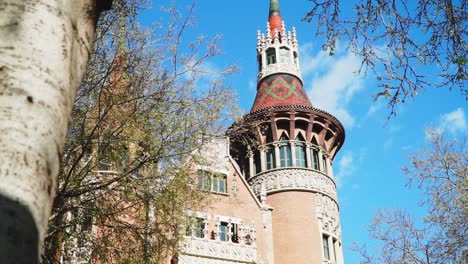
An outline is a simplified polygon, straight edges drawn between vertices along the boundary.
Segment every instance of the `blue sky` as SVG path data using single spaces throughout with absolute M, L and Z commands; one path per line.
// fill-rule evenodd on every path
M 301 50 L 300 57 L 305 89 L 314 106 L 329 112 L 336 116 L 346 128 L 346 142 L 334 162 L 334 171 L 338 186 L 341 222 L 343 233 L 344 255 L 346 263 L 358 263 L 359 257 L 349 250 L 353 241 L 360 243 L 368 241 L 368 235 L 365 227 L 371 220 L 374 213 L 380 208 L 402 208 L 418 215 L 424 214 L 424 209 L 418 207 L 419 194 L 417 190 L 404 187 L 406 180 L 402 177 L 401 168 L 406 164 L 408 155 L 423 146 L 425 138 L 424 128 L 438 127 L 446 130 L 455 137 L 467 132 L 467 103 L 458 90 L 451 91 L 447 88 L 435 88 L 422 92 L 413 100 L 408 100 L 398 108 L 398 114 L 387 123 L 389 111 L 384 100 L 373 102 L 372 94 L 377 92 L 376 76 L 356 76 L 354 73 L 359 65 L 360 59 L 340 47 L 333 58 L 321 50 L 322 39 L 314 37 L 315 29 L 313 24 L 300 21 L 312 4 L 307 0 L 291 1 L 284 0 L 280 2 L 282 16 L 288 29 L 295 25 Z M 229 64 L 238 64 L 240 71 L 226 81 L 238 93 L 240 106 L 245 112 L 249 111 L 255 98 L 257 69 L 256 60 L 256 30 L 265 31 L 269 4 L 269 0 L 240 0 L 234 1 L 198 0 L 195 7 L 197 26 L 188 33 L 187 38 L 203 35 L 207 37 L 221 35 L 220 47 L 223 51 L 222 55 L 210 61 L 208 66 L 214 69 L 220 69 Z M 153 8 L 144 14 L 143 21 L 157 19 L 161 14 L 158 7 L 162 1 L 154 1 Z M 193 1 L 176 1 L 176 5 L 183 11 L 187 10 Z

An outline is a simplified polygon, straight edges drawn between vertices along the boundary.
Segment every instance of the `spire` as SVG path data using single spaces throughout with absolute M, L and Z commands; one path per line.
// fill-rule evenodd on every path
M 278 32 L 282 32 L 283 22 L 280 12 L 279 1 L 277 0 L 270 0 L 269 19 L 269 24 L 272 38 L 274 38 L 275 31 Z
M 303 88 L 299 64 L 299 48 L 296 36 L 296 32 L 293 27 L 291 31 L 287 31 L 285 24 L 281 16 L 278 0 L 270 0 L 269 18 L 266 30 L 266 34 L 257 33 L 257 55 L 259 68 L 256 99 L 251 109 L 252 112 L 270 107 L 285 106 L 294 106 L 313 107 L 306 93 Z

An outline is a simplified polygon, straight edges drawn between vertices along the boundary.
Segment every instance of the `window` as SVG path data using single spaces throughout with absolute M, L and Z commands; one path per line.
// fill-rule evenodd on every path
M 187 236 L 193 236 L 199 238 L 203 238 L 204 236 L 204 232 L 205 224 L 204 219 L 196 217 L 190 219 L 188 224 L 187 227 L 187 231 L 186 229 Z
M 239 243 L 238 234 L 238 225 L 233 223 L 223 222 L 224 221 L 220 222 L 219 231 L 219 237 L 220 241 L 230 241 L 234 243 Z
M 223 175 L 214 175 L 212 179 L 212 189 L 211 189 L 213 192 L 226 193 L 226 177 Z
M 219 237 L 221 241 L 228 241 L 228 223 L 226 222 L 221 222 L 220 225 L 219 233 Z
M 267 65 L 273 64 L 276 63 L 276 57 L 275 50 L 274 48 L 270 48 L 266 50 L 266 57 Z
M 336 238 L 333 238 L 333 248 L 334 258 L 337 263 L 338 258 L 337 260 L 337 256 L 336 252 L 337 252 L 339 247 L 338 242 Z
M 238 229 L 238 225 L 232 223 L 231 230 L 232 235 L 231 237 L 231 241 L 234 243 L 239 243 Z
M 318 149 L 313 149 L 315 148 L 311 149 L 312 153 L 312 157 L 313 167 L 315 170 L 319 170 L 319 156 L 318 151 L 319 153 Z
M 322 161 L 323 165 L 322 163 L 323 167 L 322 165 L 323 172 L 327 174 L 328 173 L 327 170 L 327 158 L 324 154 L 322 157 Z
M 285 47 L 281 47 L 279 51 L 279 63 L 290 63 L 290 50 Z
M 324 257 L 326 260 L 330 260 L 330 251 L 328 239 L 330 237 L 327 235 L 323 234 L 322 237 L 323 249 Z
M 268 170 L 272 169 L 276 167 L 275 160 L 275 151 L 274 146 L 271 145 L 267 147 L 266 152 L 266 169 Z
M 213 174 L 209 172 L 205 171 L 199 171 L 198 174 L 198 181 L 197 185 L 198 189 L 208 191 L 219 193 L 226 193 L 227 191 L 226 184 L 226 175 L 222 174 Z
M 208 191 L 210 190 L 211 182 L 210 176 L 209 173 L 203 171 L 199 171 L 198 174 L 198 180 L 197 185 L 198 189 Z
M 306 150 L 304 141 L 305 141 L 301 134 L 300 134 L 296 137 L 295 148 L 295 152 L 296 166 L 299 167 L 305 167 L 307 166 L 306 161 Z
M 283 167 L 288 167 L 292 166 L 292 161 L 291 148 L 287 137 L 283 134 L 280 139 L 280 144 L 279 148 L 280 152 L 280 166 Z
M 254 154 L 254 172 L 257 174 L 261 172 L 261 165 L 260 154 L 257 150 Z

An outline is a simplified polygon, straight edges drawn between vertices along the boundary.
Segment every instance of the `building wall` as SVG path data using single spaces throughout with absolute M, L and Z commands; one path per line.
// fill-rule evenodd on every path
M 246 183 L 238 174 L 236 180 L 234 180 L 234 174 L 237 174 L 232 167 L 227 181 L 228 195 L 214 194 L 212 203 L 207 212 L 216 215 L 230 216 L 241 219 L 244 224 L 254 224 L 256 232 L 256 239 L 255 243 L 257 248 L 257 258 L 267 264 L 273 264 L 273 247 L 272 238 L 271 215 L 271 210 L 267 208 L 261 208 L 264 206 L 256 199 L 254 195 L 249 189 Z M 233 187 L 238 189 L 237 193 L 235 196 L 232 190 Z M 214 221 L 211 221 L 210 229 L 214 229 Z
M 275 257 L 276 264 L 300 263 L 322 263 L 321 239 L 321 235 L 316 214 L 316 198 L 315 193 L 298 191 L 290 191 L 286 192 L 280 192 L 271 194 L 267 197 L 267 201 L 274 209 L 272 215 L 272 221 L 274 232 L 273 236 Z
M 271 208 L 257 199 L 240 172 L 236 163 L 230 157 L 226 147 L 219 143 L 217 146 L 209 147 L 207 152 L 204 156 L 208 162 L 202 166 L 196 164 L 194 171 L 205 171 L 226 176 L 226 193 L 221 193 L 207 190 L 207 203 L 199 208 L 193 208 L 191 214 L 205 219 L 205 234 L 203 238 L 187 238 L 187 246 L 192 248 L 184 251 L 188 254 L 179 256 L 179 263 L 255 263 L 274 264 L 272 228 L 271 223 Z M 216 233 L 219 229 L 220 221 L 236 223 L 243 227 L 243 236 L 237 244 L 231 241 L 221 241 Z M 242 254 L 253 255 L 250 262 L 244 261 Z M 251 236 L 251 243 L 244 239 L 246 234 Z M 212 249 L 194 250 L 195 247 Z M 236 256 L 230 254 L 237 250 Z

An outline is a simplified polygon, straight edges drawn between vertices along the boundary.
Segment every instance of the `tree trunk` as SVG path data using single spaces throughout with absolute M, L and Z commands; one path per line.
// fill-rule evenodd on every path
M 60 157 L 64 143 L 68 120 L 73 104 L 76 91 L 80 84 L 93 42 L 96 22 L 101 9 L 110 7 L 111 0 L 0 0 L 0 263 L 37 263 L 45 234 L 53 199 L 55 194 Z

